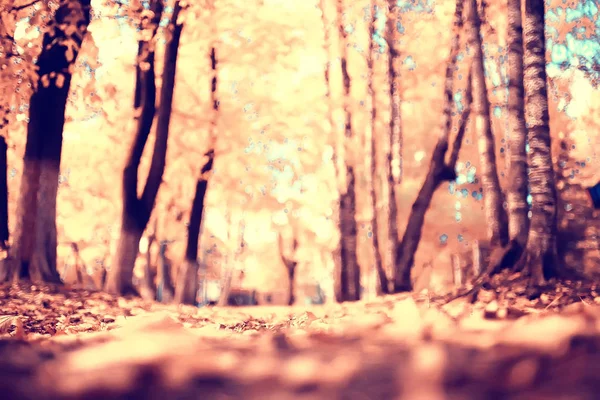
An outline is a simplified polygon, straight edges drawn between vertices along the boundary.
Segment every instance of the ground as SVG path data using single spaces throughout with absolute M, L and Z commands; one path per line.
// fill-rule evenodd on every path
M 464 297 L 442 305 L 425 294 L 387 296 L 368 302 L 303 307 L 199 308 L 151 303 L 133 298 L 116 298 L 106 294 L 65 287 L 0 286 L 0 391 L 5 399 L 132 399 L 136 398 L 179 399 L 195 398 L 218 399 L 439 399 L 488 398 L 547 399 L 551 398 L 592 399 L 600 386 L 600 319 L 594 284 L 565 283 L 533 300 L 524 297 L 520 283 L 511 282 L 512 289 L 481 290 L 472 301 Z

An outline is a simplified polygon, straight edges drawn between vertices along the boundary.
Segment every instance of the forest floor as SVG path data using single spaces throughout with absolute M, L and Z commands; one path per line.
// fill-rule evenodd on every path
M 117 298 L 104 293 L 54 286 L 0 286 L 0 398 L 9 399 L 324 399 L 595 399 L 600 388 L 600 301 L 594 284 L 568 283 L 549 289 L 531 301 L 525 295 L 524 284 L 516 282 L 491 290 L 482 290 L 473 298 L 460 298 L 447 304 L 436 304 L 426 295 L 387 295 L 374 301 L 301 307 L 198 308 L 145 302 L 135 298 Z

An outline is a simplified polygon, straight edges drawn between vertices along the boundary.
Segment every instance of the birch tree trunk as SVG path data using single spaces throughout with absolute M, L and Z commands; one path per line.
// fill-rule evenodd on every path
M 552 161 L 548 106 L 545 48 L 544 23 L 545 0 L 525 0 L 525 7 L 523 29 L 524 51 L 524 83 L 526 96 L 525 111 L 528 128 L 528 138 L 530 149 L 528 156 L 529 166 L 529 180 L 532 199 L 531 220 L 527 246 L 527 263 L 533 284 L 537 284 L 556 273 L 555 265 L 557 261 L 556 248 L 557 218 L 557 192 Z
M 527 197 L 528 193 L 527 158 L 526 148 L 527 136 L 527 131 L 524 112 L 525 107 L 523 79 L 523 35 L 521 9 L 521 0 L 508 0 L 508 74 L 509 82 L 508 105 L 508 119 L 509 141 L 508 149 L 509 157 L 509 183 L 507 194 L 509 230 L 510 239 L 516 241 L 524 248 L 527 241 L 529 225 Z
M 478 140 L 478 146 L 480 161 L 481 179 L 483 190 L 486 221 L 488 239 L 493 246 L 505 246 L 508 242 L 508 223 L 506 213 L 503 206 L 504 201 L 497 170 L 494 138 L 491 126 L 490 113 L 490 106 L 485 78 L 484 63 L 484 57 L 480 32 L 481 23 L 477 8 L 477 0 L 467 0 L 466 12 L 468 23 L 468 45 L 473 54 L 472 75 L 473 101 L 473 114 L 475 121 L 475 127 Z

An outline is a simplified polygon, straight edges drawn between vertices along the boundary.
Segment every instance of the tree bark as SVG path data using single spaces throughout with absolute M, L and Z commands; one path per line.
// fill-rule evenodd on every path
M 197 182 L 188 228 L 188 234 L 184 264 L 180 269 L 179 273 L 178 282 L 176 286 L 175 301 L 178 303 L 195 305 L 198 286 L 198 253 L 200 230 L 204 208 L 204 204 L 208 185 L 208 173 L 212 171 L 214 152 L 209 153 L 209 158 L 206 164 L 203 168 L 201 177 Z
M 9 221 L 8 206 L 8 185 L 7 181 L 8 167 L 7 153 L 8 149 L 5 136 L 0 136 L 0 249 L 4 250 L 8 248 L 9 234 L 9 230 L 8 225 Z
M 334 277 L 339 281 L 336 287 L 336 298 L 338 302 L 347 301 L 355 301 L 360 300 L 360 269 L 357 256 L 357 225 L 355 215 L 356 204 L 355 189 L 355 175 L 352 166 L 347 166 L 347 193 L 340 196 L 340 228 L 341 232 L 340 245 L 340 258 L 341 268 L 338 276 Z
M 183 25 L 176 22 L 181 9 L 180 3 L 176 2 L 170 24 L 172 30 L 165 49 L 165 60 L 162 76 L 162 83 L 160 93 L 160 103 L 156 126 L 156 135 L 150 168 L 141 198 L 137 196 L 138 170 L 144 148 L 150 133 L 155 113 L 156 89 L 154 67 L 154 47 L 149 42 L 141 41 L 139 45 L 136 73 L 137 77 L 134 105 L 139 116 L 136 134 L 123 174 L 123 210 L 120 242 L 106 284 L 106 290 L 112 293 L 125 294 L 129 292 L 136 292 L 132 285 L 133 270 L 139 247 L 139 241 L 149 220 L 164 173 L 171 112 L 180 37 Z M 154 38 L 163 9 L 162 0 L 153 0 L 150 7 L 153 12 L 150 18 L 144 17 L 142 21 L 142 29 L 150 29 Z
M 208 184 L 214 161 L 216 137 L 215 139 L 216 126 L 219 109 L 219 102 L 217 96 L 218 81 L 216 48 L 212 46 L 210 55 L 212 72 L 211 85 L 211 100 L 213 107 L 213 117 L 211 125 L 211 144 L 209 149 L 204 156 L 206 160 L 200 172 L 200 176 L 197 182 L 188 229 L 188 239 L 184 264 L 180 269 L 178 281 L 176 288 L 175 301 L 179 303 L 191 304 L 195 304 L 198 287 L 198 250 L 201 224 Z
M 442 182 L 456 179 L 455 166 L 446 164 L 445 159 L 448 148 L 452 122 L 451 116 L 453 101 L 453 73 L 456 68 L 460 39 L 460 34 L 463 24 L 463 0 L 457 0 L 453 26 L 455 33 L 452 42 L 449 60 L 447 64 L 444 91 L 445 96 L 444 121 L 442 132 L 434 149 L 426 178 L 413 205 L 401 243 L 396 252 L 396 262 L 394 274 L 394 292 L 412 291 L 411 272 L 414 261 L 414 256 L 420 241 L 426 212 L 430 205 L 434 192 Z M 464 109 L 462 124 L 456 137 L 462 140 L 470 107 Z M 454 146 L 459 146 L 461 142 L 457 141 Z
M 528 154 L 530 187 L 532 199 L 532 203 L 530 228 L 527 245 L 527 264 L 533 283 L 537 284 L 556 273 L 555 265 L 557 261 L 556 248 L 557 218 L 557 192 L 552 162 L 548 106 L 545 48 L 544 23 L 545 4 L 543 0 L 525 0 L 525 8 L 523 28 L 524 50 L 524 81 L 526 97 L 525 108 L 526 119 L 528 127 L 528 139 L 530 150 Z
M 164 240 L 160 242 L 157 270 L 158 274 L 157 301 L 164 303 L 171 303 L 174 298 L 174 288 L 171 277 L 171 266 L 170 262 L 166 257 L 166 253 L 168 242 Z
M 399 18 L 399 9 L 395 0 L 388 0 L 389 13 L 386 23 L 386 40 L 388 48 L 388 66 L 390 99 L 389 153 L 387 163 L 387 172 L 389 192 L 388 205 L 389 209 L 388 218 L 389 253 L 388 257 L 389 261 L 388 274 L 393 272 L 396 261 L 396 256 L 400 243 L 398 228 L 398 210 L 400 206 L 398 196 L 398 190 L 402 179 L 403 171 L 402 158 L 403 144 L 401 112 L 401 96 L 400 92 L 401 78 L 401 62 L 400 55 L 397 49 L 399 35 L 397 25 Z
M 16 278 L 29 278 L 34 281 L 61 282 L 56 265 L 57 232 L 56 227 L 56 199 L 62 147 L 62 137 L 65 120 L 65 110 L 72 76 L 71 71 L 87 32 L 87 28 L 90 22 L 90 0 L 61 0 L 51 22 L 50 29 L 45 31 L 42 41 L 42 51 L 37 59 L 38 75 L 37 85 L 30 99 L 28 128 L 23 170 L 16 217 L 15 239 L 7 266 L 6 277 Z
M 294 305 L 296 298 L 294 289 L 295 275 L 297 264 L 296 254 L 298 243 L 294 231 L 292 241 L 292 245 L 290 251 L 288 252 L 284 243 L 284 240 L 281 234 L 279 234 L 279 247 L 281 258 L 286 268 L 288 275 L 288 291 L 289 289 L 288 305 L 290 306 Z
M 335 289 L 337 302 L 360 300 L 360 269 L 357 256 L 357 248 L 358 242 L 357 238 L 356 209 L 355 178 L 354 168 L 346 160 L 346 192 L 340 195 L 340 229 L 341 233 L 340 244 L 340 268 L 335 278 L 338 282 Z M 346 143 L 352 139 L 353 133 L 350 103 L 350 88 L 351 82 L 347 66 L 348 55 L 347 48 L 347 35 L 343 21 L 343 0 L 338 0 L 337 7 L 338 26 L 341 38 L 341 66 L 343 78 L 345 110 L 345 137 Z
M 468 45 L 473 53 L 472 76 L 473 98 L 473 109 L 480 161 L 481 179 L 483 190 L 486 221 L 488 239 L 492 246 L 505 246 L 508 241 L 508 224 L 506 214 L 503 205 L 504 201 L 497 170 L 494 138 L 491 126 L 490 111 L 490 106 L 485 78 L 483 49 L 480 33 L 481 23 L 476 0 L 468 0 L 467 8 L 468 30 Z
M 527 131 L 524 112 L 525 108 L 523 78 L 523 35 L 521 11 L 521 0 L 508 0 L 508 74 L 509 82 L 508 105 L 508 119 L 509 141 L 508 151 L 510 163 L 509 168 L 509 185 L 507 193 L 509 232 L 510 239 L 519 242 L 523 249 L 526 245 L 529 227 L 527 196 L 528 192 L 527 159 L 526 145 L 527 139 Z
M 331 94 L 330 78 L 331 60 L 331 53 L 330 49 L 331 43 L 331 28 L 326 15 L 326 0 L 319 0 L 319 7 L 321 11 L 321 20 L 323 28 L 323 48 L 326 55 L 326 61 L 324 71 L 324 77 L 326 86 L 327 118 L 330 125 L 331 133 L 333 137 L 332 147 L 333 149 L 332 160 L 335 172 L 336 185 L 338 190 L 342 193 L 346 190 L 344 156 L 344 141 L 343 134 L 337 126 L 333 117 L 333 100 Z
M 344 139 L 340 129 L 337 128 L 333 115 L 334 106 L 331 91 L 330 77 L 331 61 L 331 45 L 330 41 L 331 35 L 330 25 L 326 15 L 326 0 L 320 0 L 319 4 L 322 14 L 321 19 L 323 27 L 324 37 L 323 46 L 327 58 L 324 73 L 324 78 L 326 86 L 327 117 L 329 121 L 333 140 L 332 146 L 333 150 L 332 160 L 334 168 L 336 187 L 341 195 L 347 190 L 346 179 L 346 173 L 344 165 L 344 158 L 345 154 L 343 146 Z M 333 273 L 334 277 L 340 276 L 342 268 L 341 261 L 341 240 L 337 245 L 332 254 L 333 268 Z M 338 286 L 341 283 L 339 279 L 333 279 L 333 297 L 340 298 L 336 295 L 341 293 Z M 340 203 L 336 202 L 333 213 L 336 223 L 340 224 L 339 218 L 340 216 Z
M 390 153 L 388 159 L 391 177 L 396 186 L 401 183 L 403 171 L 402 164 L 402 142 L 401 97 L 400 91 L 401 79 L 401 64 L 400 55 L 397 49 L 399 35 L 397 26 L 399 18 L 399 8 L 396 0 L 388 0 L 388 5 L 389 11 L 386 23 L 386 40 L 388 48 L 388 69 L 390 85 L 390 109 L 391 113 L 390 120 Z
M 371 172 L 371 196 L 373 212 L 371 233 L 373 242 L 374 258 L 375 266 L 378 278 L 377 285 L 377 294 L 379 295 L 388 293 L 388 279 L 384 267 L 382 254 L 385 249 L 385 242 L 379 240 L 379 230 L 378 217 L 381 217 L 382 211 L 378 206 L 380 193 L 376 188 L 378 182 L 379 176 L 377 169 L 377 160 L 378 156 L 381 151 L 381 145 L 376 133 L 377 109 L 377 99 L 375 89 L 373 84 L 374 74 L 375 43 L 373 37 L 375 33 L 375 25 L 377 20 L 376 13 L 377 6 L 375 1 L 371 1 L 371 8 L 372 17 L 369 26 L 370 39 L 369 40 L 369 51 L 367 57 L 367 62 L 369 74 L 368 83 L 368 89 L 371 101 Z

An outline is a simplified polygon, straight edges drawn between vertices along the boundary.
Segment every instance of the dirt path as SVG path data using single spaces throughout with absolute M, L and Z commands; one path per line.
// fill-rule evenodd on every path
M 600 308 L 583 302 L 568 306 L 559 313 L 540 307 L 529 310 L 526 315 L 514 320 L 484 318 L 483 306 L 472 306 L 463 301 L 441 307 L 407 296 L 385 297 L 374 302 L 304 308 L 200 309 L 144 303 L 135 299 L 116 299 L 101 293 L 45 288 L 29 291 L 0 287 L 1 314 L 20 315 L 9 324 L 0 343 L 0 391 L 3 399 L 235 399 L 461 399 L 465 398 L 562 399 L 595 399 L 600 388 Z

